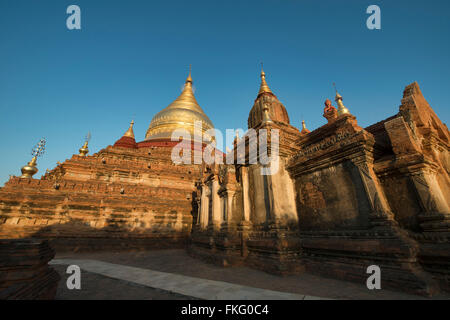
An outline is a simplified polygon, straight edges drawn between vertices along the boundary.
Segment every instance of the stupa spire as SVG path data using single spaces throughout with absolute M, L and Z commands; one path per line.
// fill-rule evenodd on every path
M 193 80 L 192 82 L 192 78 L 191 73 L 192 67 L 191 63 L 189 66 L 189 73 L 185 83 L 187 84 L 190 83 L 192 84 Z
M 261 62 L 261 75 L 260 73 L 261 80 L 260 91 L 259 89 L 258 95 L 262 94 L 263 93 L 271 93 L 273 94 L 268 85 L 267 84 L 265 77 L 265 73 L 263 69 L 263 65 Z
M 38 172 L 36 165 L 37 158 L 43 155 L 45 151 L 45 146 L 46 142 L 45 138 L 42 138 L 35 147 L 32 151 L 31 154 L 33 157 L 31 161 L 26 165 L 21 168 L 21 172 L 22 172 L 21 178 L 32 178 L 32 176 Z
M 91 135 L 89 131 L 85 138 L 85 141 L 83 145 L 79 150 L 79 156 L 86 156 L 89 152 L 88 145 L 89 139 L 90 141 Z
M 194 95 L 193 89 L 192 68 L 190 64 L 189 66 L 189 72 L 187 77 L 181 94 L 180 95 L 170 106 L 178 108 L 178 107 L 182 107 L 187 104 L 191 105 L 189 108 L 193 107 L 197 109 L 197 107 L 199 111 L 203 112 L 197 102 Z M 177 102 L 181 102 L 181 105 L 179 103 Z
M 119 140 L 118 140 L 114 143 L 114 147 L 132 148 L 136 148 L 137 146 L 135 139 L 133 128 L 134 122 L 134 120 L 132 120 L 128 129 Z
M 132 120 L 128 129 L 124 134 L 123 136 L 125 137 L 129 137 L 134 139 L 135 138 L 133 130 L 134 120 Z
M 310 133 L 310 129 L 309 131 L 306 127 L 305 120 L 302 120 L 302 127 L 301 134 L 305 134 Z
M 339 116 L 343 114 L 350 114 L 349 110 L 344 106 L 343 101 L 342 103 L 343 98 L 338 92 L 336 88 L 335 83 L 333 83 L 334 88 L 336 92 L 336 95 L 335 100 L 338 106 L 337 112 Z

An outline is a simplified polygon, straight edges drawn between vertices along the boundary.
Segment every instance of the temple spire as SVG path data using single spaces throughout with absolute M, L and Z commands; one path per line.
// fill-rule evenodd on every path
M 133 130 L 134 120 L 132 120 L 128 129 L 123 136 L 133 138 L 133 139 L 135 138 Z
M 89 152 L 88 145 L 89 139 L 90 141 L 91 135 L 89 131 L 85 138 L 85 141 L 83 145 L 79 150 L 79 156 L 86 156 Z
M 119 140 L 116 141 L 113 146 L 115 147 L 130 148 L 137 148 L 137 146 L 133 130 L 134 120 L 132 120 L 128 129 Z
M 265 75 L 265 73 L 263 69 L 263 65 L 261 62 L 261 73 L 260 78 L 261 76 L 261 82 L 260 89 L 258 95 L 262 94 L 263 93 L 272 93 L 272 92 L 266 82 Z
M 302 120 L 302 127 L 301 134 L 305 134 L 310 133 L 310 129 L 309 131 L 306 127 L 305 120 Z
M 190 83 L 192 84 L 193 81 L 192 80 L 191 72 L 192 66 L 190 63 L 189 68 L 189 73 L 185 83 L 187 84 Z
M 37 158 L 41 156 L 45 153 L 45 146 L 46 142 L 45 138 L 42 138 L 35 147 L 32 151 L 31 154 L 33 157 L 31 161 L 26 165 L 21 168 L 21 172 L 22 172 L 21 178 L 32 178 L 32 176 L 38 172 L 36 165 Z
M 333 83 L 334 88 L 336 92 L 335 100 L 338 106 L 338 111 L 337 109 L 338 116 L 339 116 L 343 114 L 350 114 L 349 110 L 344 106 L 342 101 L 343 99 L 343 98 L 338 92 L 336 88 L 335 83 Z

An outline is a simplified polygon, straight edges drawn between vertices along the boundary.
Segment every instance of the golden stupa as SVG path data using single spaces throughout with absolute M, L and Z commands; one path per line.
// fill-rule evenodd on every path
M 171 139 L 173 131 L 177 129 L 186 129 L 190 134 L 193 139 L 194 137 L 194 125 L 196 121 L 202 121 L 202 135 L 204 135 L 206 130 L 214 128 L 214 127 L 211 121 L 199 105 L 195 98 L 192 87 L 193 82 L 191 76 L 191 72 L 190 70 L 183 89 L 183 90 L 179 97 L 167 107 L 156 114 L 153 118 L 146 133 L 145 140 Z

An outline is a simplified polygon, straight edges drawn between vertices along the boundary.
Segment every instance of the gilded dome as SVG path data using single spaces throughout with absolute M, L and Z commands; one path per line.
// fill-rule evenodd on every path
M 186 129 L 194 138 L 194 124 L 197 120 L 202 122 L 202 134 L 204 134 L 206 130 L 214 128 L 214 127 L 211 121 L 199 105 L 195 98 L 192 88 L 192 83 L 193 83 L 190 72 L 182 92 L 179 97 L 168 106 L 156 114 L 152 119 L 146 134 L 145 140 L 167 139 L 171 139 L 172 132 L 177 129 Z

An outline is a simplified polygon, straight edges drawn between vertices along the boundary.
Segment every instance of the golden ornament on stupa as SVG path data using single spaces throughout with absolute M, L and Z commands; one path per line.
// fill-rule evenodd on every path
M 302 129 L 300 133 L 302 134 L 306 134 L 310 133 L 310 130 L 307 129 L 305 122 L 305 120 L 302 120 Z
M 86 136 L 85 141 L 83 145 L 79 150 L 79 156 L 85 156 L 89 153 L 88 144 L 89 141 L 91 136 L 90 131 Z
M 22 172 L 21 178 L 32 178 L 32 176 L 38 172 L 38 170 L 36 166 L 37 162 L 37 157 L 39 157 L 44 154 L 45 150 L 45 146 L 46 142 L 44 138 L 38 142 L 38 143 L 32 151 L 31 153 L 33 156 L 32 160 L 26 165 L 21 168 L 21 172 Z
M 340 116 L 344 114 L 350 114 L 349 110 L 345 107 L 342 101 L 343 99 L 343 97 L 338 93 L 334 83 L 333 84 L 333 85 L 335 89 L 336 93 L 335 100 L 338 106 L 337 112 L 338 114 L 338 116 Z
M 261 80 L 260 89 L 258 93 L 258 96 L 263 93 L 272 93 L 272 92 L 269 87 L 266 81 L 265 77 L 265 73 L 263 69 L 262 62 L 261 64 L 261 75 L 260 73 Z
M 37 158 L 35 157 L 33 157 L 31 161 L 26 165 L 21 168 L 21 172 L 22 172 L 21 178 L 32 178 L 32 176 L 38 172 L 38 170 L 36 166 L 36 162 Z
M 202 127 L 202 136 L 209 129 L 213 129 L 214 127 L 211 121 L 199 105 L 194 95 L 192 87 L 193 83 L 190 70 L 182 92 L 170 105 L 155 115 L 152 120 L 146 133 L 145 140 L 155 140 L 166 139 L 171 140 L 172 134 L 176 129 L 186 129 L 194 139 L 198 139 L 194 135 L 194 125 L 196 121 L 201 121 Z
M 135 138 L 133 128 L 134 124 L 134 120 L 132 120 L 128 129 L 124 134 L 123 136 L 133 138 L 133 139 Z

